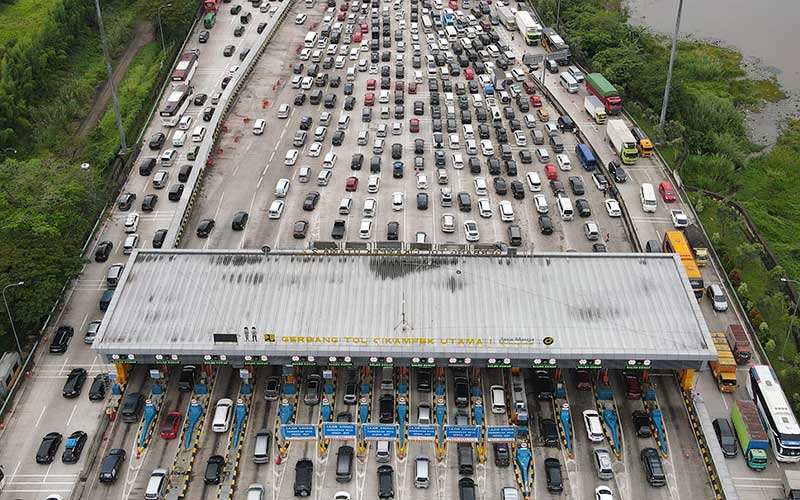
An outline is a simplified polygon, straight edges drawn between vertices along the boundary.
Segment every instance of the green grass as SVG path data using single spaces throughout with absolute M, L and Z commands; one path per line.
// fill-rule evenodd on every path
M 42 0 L 17 0 L 13 3 L 0 5 L 0 25 L 2 28 L 0 31 L 0 47 L 5 46 L 9 42 L 15 41 L 20 42 L 30 39 L 32 35 L 43 23 L 50 9 L 54 5 L 54 1 Z

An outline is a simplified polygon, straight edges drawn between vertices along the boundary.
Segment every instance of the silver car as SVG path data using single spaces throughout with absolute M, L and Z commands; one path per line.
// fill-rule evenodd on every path
M 266 400 L 271 401 L 278 400 L 280 393 L 280 377 L 276 376 L 272 376 L 267 379 L 266 384 L 264 396 Z
M 320 375 L 316 374 L 310 374 L 305 381 L 304 396 L 304 404 L 311 406 L 316 405 L 320 403 L 320 397 L 322 386 L 322 381 Z

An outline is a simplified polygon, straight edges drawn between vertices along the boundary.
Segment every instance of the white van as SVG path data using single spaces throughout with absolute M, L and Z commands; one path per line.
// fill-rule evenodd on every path
M 466 124 L 464 125 L 463 126 L 463 130 L 464 138 L 467 139 L 473 139 L 475 138 L 473 126 L 470 124 Z
M 256 433 L 254 448 L 253 462 L 257 464 L 263 464 L 268 462 L 270 457 L 270 453 L 272 434 L 268 429 L 262 429 Z
M 313 48 L 317 40 L 317 33 L 312 31 L 308 33 L 307 32 L 304 43 L 304 47 L 309 48 Z
M 350 116 L 348 115 L 341 115 L 338 121 L 338 127 L 337 125 L 338 130 L 346 130 L 348 127 L 350 123 Z
M 169 473 L 167 469 L 160 469 L 162 468 L 153 470 L 147 484 L 144 495 L 144 500 L 162 500 L 167 486 Z
M 372 219 L 362 219 L 360 224 L 359 235 L 361 239 L 366 239 L 370 238 L 371 234 L 372 223 L 373 223 Z
M 415 458 L 415 481 L 414 483 L 416 488 L 428 488 L 430 484 L 430 473 L 429 475 L 430 467 L 429 468 L 430 462 L 428 458 L 423 457 Z
M 346 78 L 347 81 L 351 82 L 355 80 L 356 70 L 357 69 L 353 66 L 352 66 L 347 69 Z
M 326 170 L 324 169 L 318 174 L 317 181 L 318 186 L 327 186 L 329 183 L 331 177 L 331 173 L 330 170 Z
M 473 104 L 475 108 L 482 108 L 483 106 L 483 99 L 481 95 L 479 94 L 473 94 Z
M 339 215 L 349 215 L 351 211 L 353 202 L 352 198 L 345 197 L 341 199 L 338 210 Z
M 657 201 L 654 188 L 652 184 L 648 183 L 642 183 L 640 190 L 640 199 L 642 206 L 643 211 L 652 213 L 656 212 L 657 206 Z
M 362 216 L 366 218 L 373 217 L 376 211 L 377 203 L 376 199 L 372 198 L 367 198 L 364 203 L 362 212 Z
M 537 192 L 541 191 L 541 180 L 540 175 L 536 172 L 529 172 L 526 176 L 527 181 L 530 191 Z
M 202 126 L 199 126 L 195 127 L 192 133 L 192 141 L 195 142 L 202 142 L 205 136 L 206 132 L 206 128 Z
M 215 411 L 212 423 L 212 428 L 213 432 L 228 432 L 233 412 L 233 400 L 226 398 L 222 398 L 216 404 Z
M 174 133 L 172 140 L 173 147 L 180 147 L 185 144 L 186 136 L 186 132 L 182 130 L 179 130 Z
M 577 93 L 579 88 L 576 80 L 570 73 L 566 72 L 562 72 L 560 75 L 560 83 L 563 88 L 567 90 L 568 93 Z
M 376 442 L 376 461 L 379 463 L 385 463 L 389 462 L 390 458 L 391 448 L 391 442 L 384 440 L 380 440 Z
M 560 194 L 557 198 L 557 203 L 560 215 L 563 220 L 572 220 L 574 213 L 571 201 L 568 197 Z
M 490 387 L 491 399 L 491 409 L 492 413 L 501 414 L 506 413 L 505 395 L 503 387 L 499 385 L 494 385 Z

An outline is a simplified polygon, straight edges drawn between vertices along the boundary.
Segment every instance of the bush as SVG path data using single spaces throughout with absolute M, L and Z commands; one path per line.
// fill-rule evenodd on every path
M 730 271 L 729 276 L 732 285 L 737 289 L 742 282 L 742 272 L 739 268 L 735 268 Z

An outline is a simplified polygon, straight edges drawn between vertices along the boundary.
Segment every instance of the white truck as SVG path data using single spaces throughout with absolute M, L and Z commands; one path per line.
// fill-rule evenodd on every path
M 584 97 L 584 108 L 588 115 L 598 124 L 606 123 L 607 117 L 604 104 L 594 95 L 590 95 Z
M 508 6 L 503 5 L 497 7 L 496 12 L 498 18 L 501 24 L 506 27 L 509 31 L 515 31 L 518 29 L 515 15 Z
M 619 156 L 623 164 L 629 165 L 635 163 L 638 156 L 638 151 L 636 147 L 636 141 L 631 132 L 623 120 L 619 119 L 607 120 L 607 137 L 610 143 Z
M 784 470 L 784 474 L 783 481 L 785 498 L 791 500 L 796 500 L 800 499 L 800 471 Z
M 525 40 L 527 45 L 532 46 L 538 44 L 541 34 L 542 28 L 540 24 L 536 23 L 530 13 L 524 10 L 518 10 L 515 15 L 516 23 L 520 33 Z

